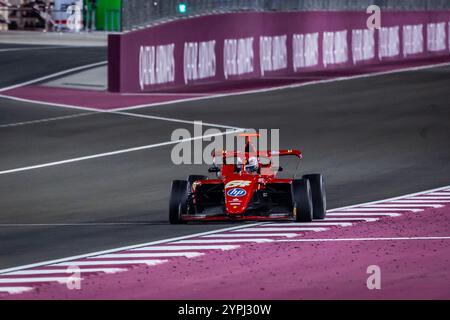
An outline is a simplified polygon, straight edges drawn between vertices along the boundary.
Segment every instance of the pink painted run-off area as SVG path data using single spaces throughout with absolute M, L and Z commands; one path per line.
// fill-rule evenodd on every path
M 445 237 L 450 235 L 450 205 L 437 208 L 427 208 L 420 212 L 410 212 L 394 217 L 385 217 L 375 222 L 359 222 L 350 227 L 333 227 L 323 232 L 308 232 L 299 236 L 262 244 L 245 243 L 238 249 L 226 251 L 215 251 L 193 259 L 181 258 L 155 266 L 136 266 L 128 271 L 111 275 L 86 276 L 81 285 L 81 290 L 68 290 L 65 285 L 57 284 L 42 285 L 35 291 L 19 295 L 11 295 L 4 297 L 10 299 L 287 299 L 450 299 L 450 239 L 431 240 L 427 239 L 363 241 L 294 242 L 299 239 L 330 239 L 395 237 Z M 381 267 L 381 290 L 369 290 L 366 285 L 368 268 L 371 264 Z
M 380 65 L 369 65 L 354 69 L 306 73 L 295 77 L 271 78 L 242 81 L 219 82 L 215 84 L 209 84 L 190 86 L 182 89 L 140 94 L 124 94 L 101 91 L 61 88 L 36 85 L 25 86 L 1 92 L 1 95 L 38 102 L 104 110 L 111 110 L 115 109 L 175 102 L 212 97 L 218 95 L 236 94 L 258 90 L 267 90 L 290 85 L 314 84 L 320 81 L 333 80 L 339 78 L 394 71 L 446 63 L 450 63 L 450 56 L 430 58 L 387 63 Z
M 36 102 L 65 105 L 70 106 L 96 109 L 99 110 L 110 110 L 120 108 L 146 104 L 157 104 L 201 97 L 205 95 L 201 94 L 162 94 L 140 95 L 125 95 L 103 91 L 84 90 L 76 89 L 63 88 L 40 86 L 35 85 L 22 87 L 6 91 L 1 94 L 12 97 L 29 100 Z

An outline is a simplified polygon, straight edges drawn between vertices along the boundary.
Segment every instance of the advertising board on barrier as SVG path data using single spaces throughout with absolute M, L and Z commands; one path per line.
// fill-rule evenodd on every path
M 431 12 L 384 12 L 382 18 L 382 24 L 375 28 L 367 28 L 368 15 L 364 12 L 291 12 L 222 14 L 179 20 L 153 27 L 121 34 L 109 35 L 109 90 L 119 92 L 144 92 L 223 82 L 280 77 L 298 77 L 304 72 L 353 69 L 390 62 L 401 62 L 410 59 L 424 59 L 439 56 L 450 56 L 450 11 Z

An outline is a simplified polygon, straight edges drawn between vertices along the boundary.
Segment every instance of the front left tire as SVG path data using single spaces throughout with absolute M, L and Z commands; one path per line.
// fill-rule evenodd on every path
M 291 188 L 292 192 L 293 208 L 295 218 L 297 222 L 312 222 L 313 218 L 313 210 L 312 195 L 311 191 L 310 182 L 306 179 L 300 179 L 296 180 L 293 180 Z
M 322 174 L 309 174 L 304 176 L 301 178 L 308 180 L 310 183 L 312 193 L 313 211 L 313 219 L 319 219 L 323 220 L 326 216 L 326 196 L 324 179 Z

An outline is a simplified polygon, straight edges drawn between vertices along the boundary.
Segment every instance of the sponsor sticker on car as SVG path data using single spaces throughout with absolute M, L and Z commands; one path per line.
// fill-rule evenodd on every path
M 244 189 L 240 188 L 232 188 L 234 189 L 230 189 L 227 193 L 228 196 L 235 197 L 240 197 L 245 196 L 247 192 Z

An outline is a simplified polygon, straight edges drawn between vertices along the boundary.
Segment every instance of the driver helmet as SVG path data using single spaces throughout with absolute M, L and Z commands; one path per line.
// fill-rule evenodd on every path
M 257 172 L 259 168 L 258 160 L 257 157 L 250 157 L 248 163 L 245 167 L 246 171 L 250 173 Z

